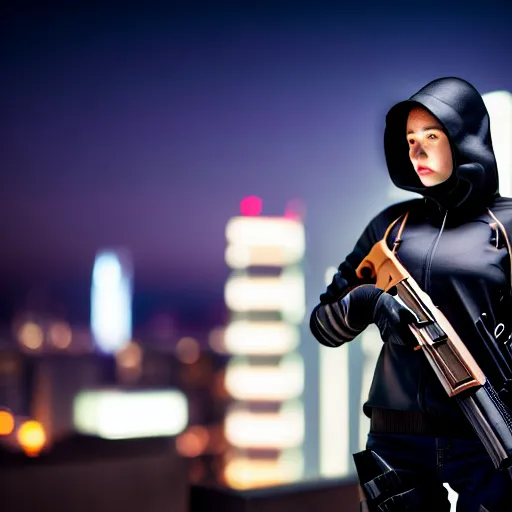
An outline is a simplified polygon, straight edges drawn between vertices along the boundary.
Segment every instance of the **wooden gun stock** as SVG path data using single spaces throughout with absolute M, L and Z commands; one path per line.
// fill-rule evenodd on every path
M 376 279 L 376 286 L 386 291 L 396 288 L 395 298 L 415 316 L 416 322 L 409 326 L 418 343 L 417 349 L 422 349 L 429 362 L 448 395 L 454 396 L 470 388 L 483 386 L 486 381 L 486 377 L 449 322 L 439 309 L 435 307 L 430 297 L 419 286 L 395 255 L 388 247 L 384 239 L 373 246 L 370 252 L 363 260 L 356 270 L 356 274 L 359 278 L 370 277 Z

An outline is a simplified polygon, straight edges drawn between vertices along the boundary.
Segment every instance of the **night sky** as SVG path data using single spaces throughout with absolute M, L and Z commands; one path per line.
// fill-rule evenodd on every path
M 86 7 L 52 4 L 45 8 L 1 7 L 0 46 L 0 166 L 0 321 L 5 321 L 28 297 L 46 295 L 65 306 L 62 314 L 87 322 L 90 278 L 95 251 L 101 247 L 128 247 L 132 252 L 135 266 L 136 320 L 141 321 L 155 308 L 179 310 L 189 321 L 196 314 L 205 322 L 218 322 L 227 270 L 224 260 L 224 230 L 228 218 L 239 213 L 239 201 L 248 194 L 263 197 L 264 214 L 281 215 L 288 200 L 299 197 L 306 203 L 308 297 L 322 292 L 324 268 L 339 264 L 371 217 L 391 202 L 386 193 L 389 182 L 382 149 L 384 117 L 389 108 L 435 78 L 452 74 L 471 81 L 482 94 L 497 89 L 512 90 L 512 2 L 452 2 L 448 8 L 440 2 L 392 2 L 378 8 L 367 2 L 343 2 L 343 7 L 332 8 L 331 3 L 269 2 L 192 2 L 135 5 Z

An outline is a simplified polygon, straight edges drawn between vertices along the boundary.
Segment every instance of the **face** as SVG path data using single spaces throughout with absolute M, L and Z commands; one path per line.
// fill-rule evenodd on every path
M 429 187 L 439 184 L 445 181 L 450 177 L 453 167 L 453 162 L 451 149 L 449 140 L 440 123 L 433 115 L 426 110 L 420 107 L 414 107 L 408 115 L 406 131 L 409 150 L 409 157 L 415 170 L 424 186 Z

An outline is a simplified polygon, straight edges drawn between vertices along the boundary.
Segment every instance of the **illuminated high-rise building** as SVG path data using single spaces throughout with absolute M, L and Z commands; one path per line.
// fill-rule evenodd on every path
M 282 483 L 300 479 L 304 469 L 303 447 L 305 426 L 302 395 L 304 387 L 304 362 L 298 350 L 300 342 L 300 327 L 305 315 L 305 293 L 302 263 L 305 251 L 305 234 L 301 218 L 289 211 L 282 217 L 261 215 L 262 208 L 261 199 L 249 196 L 241 202 L 241 215 L 230 219 L 226 228 L 226 262 L 232 271 L 225 285 L 225 301 L 230 313 L 230 321 L 222 333 L 222 350 L 232 355 L 225 372 L 225 386 L 232 399 L 226 414 L 224 433 L 230 447 L 225 457 L 224 478 L 228 485 L 238 488 L 247 488 Z

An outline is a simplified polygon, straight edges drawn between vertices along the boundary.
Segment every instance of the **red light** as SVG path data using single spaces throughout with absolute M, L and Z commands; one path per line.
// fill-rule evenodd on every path
M 302 220 L 305 216 L 305 206 L 304 202 L 300 199 L 293 199 L 288 201 L 286 205 L 284 217 L 289 219 L 296 220 Z
M 243 216 L 256 216 L 260 214 L 262 210 L 262 201 L 260 197 L 254 196 L 248 196 L 241 200 L 240 207 L 240 211 Z

